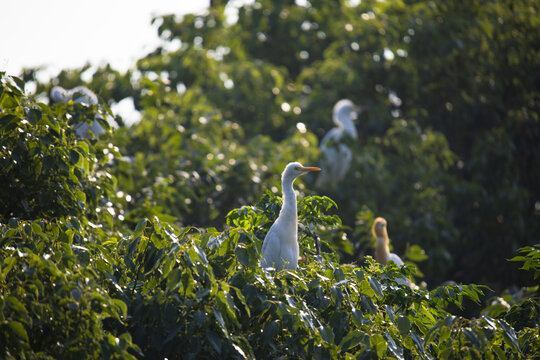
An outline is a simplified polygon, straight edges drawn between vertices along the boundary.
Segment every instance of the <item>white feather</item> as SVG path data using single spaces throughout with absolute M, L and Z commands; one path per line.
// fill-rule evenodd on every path
M 67 90 L 59 86 L 54 86 L 51 91 L 51 99 L 55 102 L 67 102 L 72 99 L 74 103 L 79 103 L 87 105 L 94 105 L 98 104 L 98 99 L 95 93 L 83 86 L 78 86 L 70 90 Z M 81 122 L 75 125 L 75 131 L 78 136 L 82 138 L 90 138 L 92 137 L 90 133 L 92 133 L 97 137 L 106 131 L 103 128 L 99 123 L 97 119 L 98 117 L 102 119 L 101 115 L 97 115 L 95 119 L 90 123 L 86 122 Z
M 344 178 L 350 166 L 352 159 L 352 151 L 342 142 L 345 137 L 350 137 L 357 140 L 358 135 L 353 121 L 359 108 L 349 100 L 343 99 L 336 103 L 333 109 L 333 121 L 337 126 L 333 128 L 321 139 L 320 148 L 323 156 L 321 165 L 324 170 L 317 179 L 316 183 L 316 187 L 322 187 L 328 185 L 333 188 Z
M 272 267 L 277 270 L 286 269 L 294 270 L 298 267 L 299 248 L 297 238 L 298 225 L 297 218 L 297 212 L 296 195 L 293 188 L 293 183 L 296 178 L 310 171 L 317 171 L 321 169 L 310 167 L 304 167 L 300 164 L 296 162 L 288 164 L 282 174 L 282 183 L 283 201 L 281 210 L 278 217 L 269 230 L 265 238 L 261 250 L 262 254 L 261 267 L 266 268 Z

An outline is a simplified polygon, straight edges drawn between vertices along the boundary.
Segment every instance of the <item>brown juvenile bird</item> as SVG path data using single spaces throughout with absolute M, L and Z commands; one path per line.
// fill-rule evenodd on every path
M 375 252 L 375 260 L 379 263 L 386 266 L 389 261 L 393 261 L 396 265 L 401 266 L 405 265 L 399 256 L 395 254 L 390 252 L 389 247 L 389 239 L 387 229 L 387 223 L 385 219 L 381 217 L 377 217 L 374 222 L 372 228 L 372 234 L 377 240 Z M 406 278 L 401 277 L 396 279 L 397 283 L 405 285 L 413 286 L 412 282 Z

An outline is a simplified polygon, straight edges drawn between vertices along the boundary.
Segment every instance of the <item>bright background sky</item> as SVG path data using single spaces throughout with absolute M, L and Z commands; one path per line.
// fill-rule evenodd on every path
M 151 26 L 151 20 L 155 15 L 172 14 L 201 13 L 208 7 L 210 0 L 95 0 L 91 1 L 63 0 L 12 0 L 2 1 L 0 23 L 0 71 L 5 71 L 11 75 L 19 75 L 23 67 L 46 66 L 48 76 L 54 75 L 62 69 L 82 67 L 87 62 L 98 66 L 109 62 L 116 69 L 122 71 L 134 66 L 136 60 L 156 48 L 160 41 L 157 35 L 156 26 Z

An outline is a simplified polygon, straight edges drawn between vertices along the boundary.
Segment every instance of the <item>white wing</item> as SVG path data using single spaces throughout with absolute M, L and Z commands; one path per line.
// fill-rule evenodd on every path
M 344 144 L 340 144 L 338 148 L 339 152 L 338 158 L 336 163 L 338 164 L 336 175 L 337 181 L 341 181 L 345 176 L 350 166 L 352 159 L 352 153 L 350 149 Z
M 404 263 L 399 256 L 393 253 L 390 253 L 388 257 L 388 261 L 393 261 L 396 265 L 400 266 L 404 265 Z
M 393 253 L 389 253 L 388 261 L 393 261 L 396 265 L 401 266 L 405 265 L 404 264 L 404 263 L 399 256 Z M 411 284 L 412 284 L 410 280 L 404 277 L 399 277 L 395 279 L 396 283 L 403 285 L 411 286 Z
M 321 141 L 320 148 L 323 155 L 322 164 L 323 170 L 317 179 L 316 186 L 319 187 L 329 184 L 334 187 L 344 178 L 350 166 L 352 159 L 352 151 L 344 144 L 340 144 L 339 142 L 344 135 L 343 128 L 333 128 L 325 135 Z
M 323 156 L 321 163 L 323 170 L 318 177 L 316 183 L 316 187 L 320 188 L 328 184 L 330 184 L 333 188 L 335 184 L 334 179 L 336 168 L 336 161 L 338 160 L 339 156 L 338 152 L 334 146 L 328 146 L 328 142 L 336 142 L 341 138 L 340 129 L 336 128 L 332 128 L 322 139 L 320 144 L 320 148 Z
M 294 270 L 298 267 L 298 263 L 299 251 L 298 243 L 296 243 L 295 246 L 285 246 L 280 250 L 282 250 L 281 255 L 281 259 L 282 264 L 282 268 L 291 269 L 289 270 Z
M 70 90 L 67 90 L 59 86 L 55 86 L 51 91 L 51 99 L 56 102 L 67 102 L 71 99 L 75 102 L 87 105 L 98 104 L 98 99 L 94 92 L 83 86 L 78 86 Z M 103 128 L 96 119 L 89 124 L 86 122 L 82 122 L 75 125 L 75 131 L 78 136 L 82 138 L 91 138 L 90 132 L 94 134 L 96 137 L 105 132 Z
M 263 245 L 261 250 L 262 254 L 261 266 L 264 268 L 269 267 L 280 268 L 281 264 L 281 260 L 280 256 L 281 250 L 281 245 L 278 233 L 273 225 L 268 232 L 264 240 Z

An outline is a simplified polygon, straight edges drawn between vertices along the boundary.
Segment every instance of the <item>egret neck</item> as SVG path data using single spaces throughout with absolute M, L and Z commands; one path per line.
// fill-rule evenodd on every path
M 377 242 L 375 252 L 375 258 L 378 263 L 385 265 L 387 264 L 390 251 L 389 250 L 389 241 L 387 232 L 385 227 L 379 228 L 376 227 L 374 230 L 376 236 Z
M 282 181 L 282 190 L 283 196 L 282 207 L 278 219 L 285 224 L 282 225 L 287 229 L 287 233 L 293 235 L 285 239 L 297 245 L 297 202 L 296 195 L 293 188 L 293 184 L 296 177 L 292 175 L 284 174 Z

